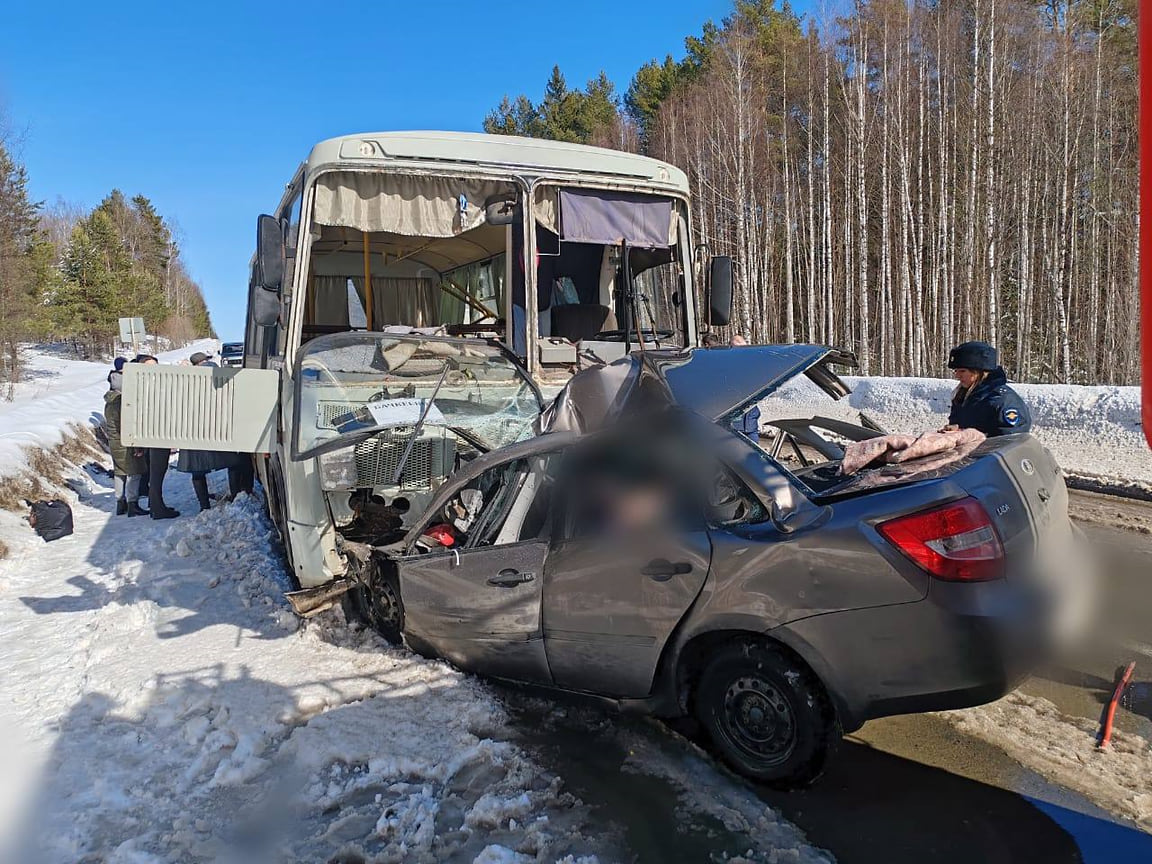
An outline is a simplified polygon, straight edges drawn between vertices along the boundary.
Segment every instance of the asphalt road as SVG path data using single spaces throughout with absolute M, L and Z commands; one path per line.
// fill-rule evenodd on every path
M 829 850 L 841 864 L 1001 863 L 1152 862 L 1152 837 L 1089 801 L 1027 769 L 994 745 L 968 736 L 935 715 L 915 715 L 874 720 L 845 740 L 822 779 L 808 790 L 782 793 L 736 779 L 687 740 L 659 723 L 509 694 L 520 740 L 566 779 L 567 788 L 597 808 L 606 836 L 614 837 L 622 859 L 640 862 L 720 861 L 744 851 L 734 834 L 692 805 L 683 785 L 660 779 L 669 766 L 689 766 L 688 776 L 720 775 L 727 789 L 759 798 L 804 830 L 812 844 Z M 1152 521 L 1152 504 L 1080 492 L 1072 493 L 1071 511 L 1100 555 L 1104 601 L 1099 638 L 1074 660 L 1043 671 L 1024 686 L 1026 691 L 1055 701 L 1064 713 L 1097 720 L 1111 691 L 1114 667 L 1135 658 L 1138 664 L 1132 694 L 1118 713 L 1117 726 L 1152 738 Z M 696 795 L 726 795 L 708 787 Z

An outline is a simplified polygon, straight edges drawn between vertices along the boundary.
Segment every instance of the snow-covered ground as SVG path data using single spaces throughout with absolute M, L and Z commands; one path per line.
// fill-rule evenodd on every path
M 59 443 L 69 424 L 87 425 L 94 415 L 99 415 L 103 408 L 103 396 L 108 387 L 106 378 L 111 368 L 109 364 L 77 361 L 47 347 L 29 347 L 21 350 L 25 371 L 22 380 L 13 387 L 13 400 L 0 401 L 0 477 L 12 475 L 25 465 L 25 449 L 32 446 L 50 448 Z M 199 350 L 213 354 L 219 347 L 217 340 L 201 340 L 185 347 L 157 355 L 161 362 L 178 363 Z
M 1138 387 L 1013 384 L 1032 411 L 1034 433 L 1050 448 L 1065 471 L 1084 477 L 1133 482 L 1152 487 L 1152 455 L 1141 432 L 1140 395 Z M 890 432 L 915 433 L 938 428 L 946 424 L 955 381 L 923 378 L 844 377 L 853 392 L 845 399 L 836 402 L 801 375 L 761 403 L 763 421 L 777 418 L 822 416 L 855 422 L 862 411 Z
M 30 532 L 3 531 L 14 552 L 0 567 L 0 620 L 6 637 L 0 647 L 0 718 L 9 751 L 5 781 L 11 861 L 216 861 L 274 851 L 290 860 L 324 861 L 347 846 L 397 861 L 551 861 L 592 851 L 580 831 L 583 809 L 519 750 L 497 740 L 504 710 L 482 684 L 440 663 L 424 661 L 343 625 L 339 613 L 301 628 L 281 597 L 286 581 L 258 500 L 251 498 L 168 523 L 110 517 L 111 494 L 96 477 L 77 487 L 76 534 L 46 546 Z M 178 474 L 170 482 L 174 501 L 191 509 L 192 502 Z

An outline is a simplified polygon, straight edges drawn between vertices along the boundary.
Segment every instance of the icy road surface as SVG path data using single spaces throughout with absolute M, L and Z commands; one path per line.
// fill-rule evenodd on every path
M 487 864 L 632 860 L 626 837 L 566 790 L 564 778 L 546 770 L 510 734 L 508 713 L 490 687 L 439 662 L 427 661 L 346 626 L 337 611 L 300 626 L 281 597 L 285 580 L 269 523 L 254 498 L 169 522 L 111 517 L 110 479 L 88 475 L 77 487 L 76 535 L 45 545 L 10 514 L 0 514 L 0 533 L 14 551 L 0 566 L 0 741 L 4 741 L 0 860 L 25 862 L 296 861 L 442 861 Z M 697 848 L 751 861 L 831 861 L 741 783 L 720 775 L 698 754 L 671 765 L 657 755 L 632 769 L 650 774 L 658 793 L 680 816 L 666 823 Z M 170 500 L 189 514 L 194 508 L 187 477 L 169 473 Z M 721 840 L 705 836 L 719 824 L 726 828 Z M 710 777 L 705 787 L 693 782 L 692 772 Z

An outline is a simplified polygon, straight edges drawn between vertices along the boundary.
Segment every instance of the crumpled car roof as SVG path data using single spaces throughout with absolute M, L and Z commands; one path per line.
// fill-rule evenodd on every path
M 760 401 L 796 375 L 807 373 L 837 399 L 849 391 L 824 365 L 832 362 L 855 366 L 855 356 L 827 346 L 796 344 L 792 345 L 741 346 L 679 350 L 651 350 L 634 354 L 608 365 L 586 369 L 576 374 L 541 415 L 539 432 L 568 431 L 588 434 L 614 422 L 627 413 L 659 407 L 680 406 L 717 422 L 738 416 L 754 402 Z

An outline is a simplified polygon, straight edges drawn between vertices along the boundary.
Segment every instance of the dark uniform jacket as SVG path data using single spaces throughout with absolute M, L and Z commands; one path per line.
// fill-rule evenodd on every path
M 1031 428 L 1031 417 L 1028 407 L 1018 394 L 1008 385 L 1006 375 L 1001 367 L 992 371 L 969 392 L 961 389 L 953 399 L 949 420 L 950 424 L 963 428 L 977 429 L 989 437 L 1009 434 L 1029 432 Z
M 761 416 L 761 412 L 758 406 L 753 406 L 743 415 L 732 423 L 732 427 L 735 431 L 743 433 L 754 441 L 759 441 L 759 423 Z
M 112 373 L 109 377 L 110 388 L 105 395 L 104 425 L 114 466 L 114 473 L 118 476 L 127 476 L 143 474 L 147 471 L 147 460 L 140 449 L 127 447 L 121 443 L 121 406 L 120 373 Z

